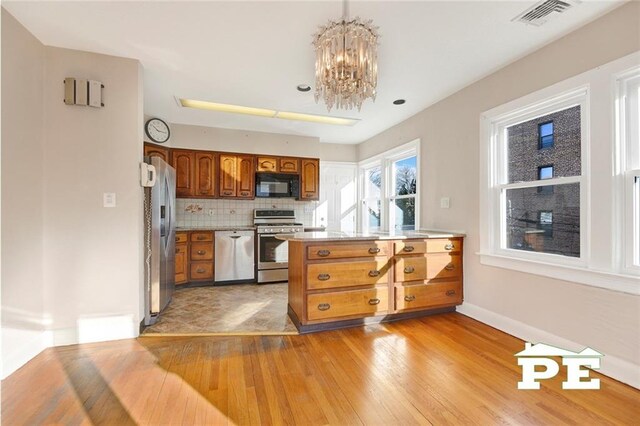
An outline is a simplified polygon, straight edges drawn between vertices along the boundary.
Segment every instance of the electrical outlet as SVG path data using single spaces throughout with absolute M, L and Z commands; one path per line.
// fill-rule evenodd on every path
M 111 208 L 112 207 L 116 207 L 116 194 L 114 193 L 103 193 L 103 207 L 107 207 Z
M 444 209 L 446 209 L 450 208 L 450 198 L 448 197 L 442 197 L 440 200 L 440 207 Z
M 215 212 L 214 209 L 208 209 L 207 214 L 210 216 L 214 216 Z

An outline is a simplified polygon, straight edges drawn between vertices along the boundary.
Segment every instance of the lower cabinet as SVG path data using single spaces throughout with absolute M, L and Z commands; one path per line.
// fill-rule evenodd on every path
M 179 285 L 187 283 L 191 281 L 213 281 L 214 277 L 214 235 L 213 231 L 178 231 L 176 235 L 175 266 L 175 283 Z
M 433 240 L 421 239 L 409 239 L 398 241 L 299 241 L 295 240 L 289 241 L 289 314 L 301 332 L 312 331 L 360 323 L 365 317 L 376 317 L 372 321 L 388 320 L 402 316 L 421 315 L 430 311 L 456 307 L 463 302 L 462 238 Z
M 188 282 L 188 232 L 176 232 L 175 259 L 175 284 L 183 284 Z

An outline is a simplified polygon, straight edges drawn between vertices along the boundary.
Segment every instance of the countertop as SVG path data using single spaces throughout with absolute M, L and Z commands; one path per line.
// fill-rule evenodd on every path
M 254 231 L 256 227 L 252 226 L 230 226 L 226 227 L 220 226 L 205 226 L 201 227 L 177 227 L 176 232 L 201 231 Z
M 410 239 L 414 238 L 419 239 L 451 238 L 460 237 L 465 237 L 465 234 L 452 232 L 425 230 L 417 230 L 415 231 L 403 231 L 381 232 L 364 233 L 330 232 L 304 232 L 292 234 L 286 234 L 276 235 L 276 238 L 289 241 L 300 241 L 304 242 L 311 241 L 350 241 L 381 240 Z

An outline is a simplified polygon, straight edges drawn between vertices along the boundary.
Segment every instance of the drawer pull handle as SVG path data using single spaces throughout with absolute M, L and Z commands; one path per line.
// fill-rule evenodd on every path
M 201 268 L 199 268 L 195 271 L 198 273 L 204 273 L 205 271 L 205 269 Z
M 450 250 L 454 249 L 455 246 L 453 244 L 449 243 L 450 244 L 446 244 L 444 247 L 445 250 Z
M 369 302 L 367 302 L 371 305 L 376 305 L 380 303 L 380 299 L 378 298 L 372 298 L 374 299 L 369 299 Z
M 378 277 L 380 275 L 380 271 L 376 270 L 370 270 L 368 274 L 371 277 Z
M 416 296 L 414 295 L 407 295 L 403 297 L 406 302 L 410 302 L 415 300 L 416 298 Z
M 243 196 L 247 196 L 250 194 L 247 192 L 241 192 L 241 194 L 239 195 Z
M 176 255 L 177 254 L 181 251 L 177 248 L 175 250 Z
M 326 310 L 330 309 L 330 304 L 326 303 L 322 303 L 318 305 L 318 310 L 322 311 L 326 311 Z
M 403 251 L 407 252 L 411 252 L 415 250 L 416 249 L 412 246 L 405 246 L 403 249 Z
M 230 191 L 223 191 L 223 195 L 232 195 L 232 192 Z
M 456 294 L 456 291 L 454 290 L 449 290 L 444 293 L 448 296 L 452 296 Z
M 451 271 L 455 269 L 455 265 L 452 263 L 447 264 L 444 268 L 445 269 L 448 271 Z
M 198 250 L 197 253 L 199 255 L 204 255 L 206 253 L 205 250 Z
M 317 253 L 318 256 L 322 257 L 326 257 L 330 255 L 330 251 L 328 250 L 318 250 Z
M 207 238 L 204 236 L 200 235 L 195 238 L 199 241 L 205 240 Z
M 409 274 L 414 272 L 415 270 L 416 269 L 412 266 L 408 266 L 404 268 L 404 273 Z
M 318 275 L 318 280 L 322 281 L 326 281 L 330 279 L 330 274 L 323 273 Z
M 374 247 L 373 248 L 369 248 L 368 252 L 371 254 L 376 254 L 380 252 L 380 248 Z

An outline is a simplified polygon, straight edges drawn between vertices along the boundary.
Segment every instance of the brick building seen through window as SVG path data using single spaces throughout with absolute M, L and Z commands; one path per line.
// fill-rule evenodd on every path
M 576 183 L 560 185 L 539 185 L 535 187 L 510 189 L 506 190 L 507 202 L 506 206 L 507 248 L 542 252 L 576 257 L 580 257 L 580 185 Z M 581 147 L 580 106 L 576 106 L 514 125 L 507 128 L 508 170 L 509 183 L 541 181 L 558 177 L 577 176 L 581 175 Z

